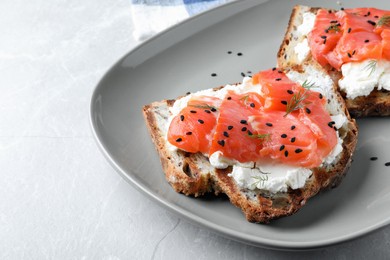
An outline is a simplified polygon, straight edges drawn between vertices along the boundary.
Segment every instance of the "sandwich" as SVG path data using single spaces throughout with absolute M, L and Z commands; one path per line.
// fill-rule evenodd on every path
M 306 64 L 306 70 L 283 69 L 273 68 L 244 78 L 242 83 L 207 89 L 176 98 L 153 102 L 143 107 L 143 115 L 152 140 L 158 153 L 166 179 L 175 191 L 190 196 L 198 197 L 210 193 L 227 195 L 231 203 L 242 210 L 247 220 L 251 222 L 267 223 L 275 219 L 293 214 L 303 207 L 309 199 L 320 192 L 337 186 L 345 175 L 351 163 L 356 144 L 358 132 L 355 120 L 351 118 L 343 99 L 337 90 L 332 78 L 322 66 L 315 62 Z
M 373 116 L 390 116 L 390 11 L 381 10 L 373 8 L 361 8 L 334 10 L 321 8 L 313 8 L 305 6 L 296 6 L 292 12 L 287 30 L 278 53 L 278 66 L 285 68 L 289 68 L 300 71 L 305 71 L 307 65 L 317 64 L 324 68 L 334 81 L 346 102 L 347 107 L 352 116 L 356 117 Z

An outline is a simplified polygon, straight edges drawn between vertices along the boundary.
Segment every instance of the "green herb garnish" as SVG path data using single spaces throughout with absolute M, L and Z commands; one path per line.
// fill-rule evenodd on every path
M 377 62 L 376 60 L 370 60 L 368 64 L 365 66 L 364 70 L 369 71 L 369 75 L 367 76 L 371 76 L 375 71 L 376 70 Z
M 214 110 L 218 110 L 218 108 L 207 104 L 205 103 L 206 104 L 192 105 L 188 105 L 189 107 L 193 107 L 201 109 L 207 109 Z
M 378 21 L 376 25 L 376 27 L 385 26 L 390 26 L 390 15 L 383 15 Z
M 287 102 L 286 112 L 284 116 L 285 117 L 292 112 L 301 108 L 303 108 L 307 105 L 312 103 L 305 100 L 308 98 L 308 93 L 310 90 L 306 88 L 304 89 L 306 90 L 302 91 L 300 90 L 298 93 L 294 93 L 294 94 L 288 103 Z
M 267 180 L 268 182 L 268 175 L 264 175 L 266 176 L 252 176 L 252 178 L 256 180 L 253 184 L 256 186 L 259 184 L 261 185 L 259 186 L 264 186 L 264 184 Z M 268 173 L 262 172 L 260 171 L 262 174 L 270 174 Z
M 253 139 L 256 139 L 269 140 L 269 139 L 271 135 L 272 134 L 268 134 L 269 133 L 265 134 L 248 134 L 249 137 Z
M 326 30 L 327 32 L 331 31 L 338 32 L 340 31 L 340 25 L 338 24 L 333 24 L 329 26 Z

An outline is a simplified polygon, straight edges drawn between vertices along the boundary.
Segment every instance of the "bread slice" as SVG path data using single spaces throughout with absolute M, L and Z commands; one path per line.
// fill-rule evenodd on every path
M 287 192 L 272 193 L 268 191 L 258 189 L 252 190 L 240 188 L 233 178 L 227 175 L 232 171 L 232 167 L 223 170 L 212 167 L 207 157 L 199 153 L 189 153 L 175 149 L 171 149 L 171 145 L 167 143 L 166 138 L 169 125 L 170 109 L 175 100 L 165 100 L 152 103 L 143 107 L 143 114 L 151 136 L 159 155 L 166 178 L 175 191 L 196 197 L 212 191 L 216 194 L 225 193 L 233 204 L 243 211 L 248 221 L 255 222 L 268 223 L 270 220 L 293 214 L 305 205 L 307 200 L 323 190 L 336 187 L 345 175 L 351 163 L 352 155 L 355 149 L 358 131 L 355 121 L 351 119 L 342 98 L 335 89 L 332 81 L 321 67 L 315 67 L 305 73 L 317 72 L 321 77 L 327 77 L 331 85 L 329 96 L 332 100 L 328 104 L 329 108 L 336 113 L 340 113 L 346 116 L 347 121 L 339 131 L 340 136 L 343 140 L 342 151 L 331 164 L 324 163 L 321 167 L 311 169 L 313 173 L 303 188 L 293 190 L 289 188 Z M 298 78 L 300 74 L 305 78 L 305 74 L 290 71 L 289 73 Z
M 303 61 L 299 59 L 295 51 L 295 47 L 303 42 L 307 37 L 307 35 L 301 35 L 296 29 L 304 22 L 303 17 L 305 13 L 311 13 L 316 14 L 320 8 L 314 8 L 306 6 L 301 6 L 299 5 L 294 7 L 289 22 L 285 35 L 277 56 L 278 60 L 278 67 L 290 68 L 296 70 L 305 70 L 305 66 L 318 64 L 311 54 L 309 53 Z M 386 90 L 377 90 L 376 88 L 367 96 L 361 96 L 351 99 L 346 97 L 346 93 L 340 90 L 339 90 L 345 101 L 350 114 L 354 117 L 379 116 L 390 116 L 390 92 Z M 327 65 L 324 69 L 325 69 L 337 85 L 340 78 L 342 78 L 342 73 Z M 332 12 L 337 11 L 328 9 Z

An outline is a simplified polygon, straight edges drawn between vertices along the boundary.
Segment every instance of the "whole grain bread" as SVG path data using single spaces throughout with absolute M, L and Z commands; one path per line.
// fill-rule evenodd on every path
M 300 35 L 296 29 L 303 23 L 303 14 L 309 12 L 315 14 L 321 8 L 316 8 L 298 5 L 293 8 L 283 41 L 281 44 L 277 57 L 279 67 L 290 68 L 296 70 L 304 70 L 307 65 L 319 64 L 315 60 L 310 53 L 303 61 L 299 60 L 295 51 L 294 48 L 305 39 L 308 35 Z M 390 116 L 390 92 L 386 90 L 378 90 L 375 88 L 369 96 L 362 96 L 354 98 L 355 99 L 346 98 L 346 94 L 343 91 L 339 90 L 346 102 L 347 107 L 350 113 L 354 117 L 379 116 Z M 334 81 L 337 86 L 338 81 L 343 75 L 329 65 L 324 68 Z M 331 12 L 337 11 L 329 9 Z
M 175 191 L 197 197 L 210 192 L 217 194 L 224 193 L 228 196 L 232 204 L 242 209 L 248 221 L 255 222 L 268 223 L 270 220 L 293 214 L 305 205 L 307 200 L 323 190 L 335 187 L 340 183 L 349 168 L 356 145 L 358 131 L 355 121 L 351 119 L 343 100 L 333 84 L 329 97 L 333 100 L 327 104 L 333 105 L 333 110 L 346 116 L 348 121 L 339 131 L 340 136 L 343 140 L 343 150 L 330 165 L 325 163 L 320 167 L 311 169 L 313 173 L 303 188 L 293 190 L 289 188 L 287 192 L 272 193 L 264 190 L 251 190 L 240 188 L 232 177 L 227 176 L 232 171 L 231 167 L 222 170 L 212 167 L 207 157 L 199 153 L 189 153 L 176 149 L 172 149 L 166 140 L 169 125 L 170 109 L 175 100 L 165 100 L 152 103 L 143 107 L 143 114 L 151 136 L 159 155 L 166 178 Z M 325 77 L 329 77 L 322 68 L 314 67 Z

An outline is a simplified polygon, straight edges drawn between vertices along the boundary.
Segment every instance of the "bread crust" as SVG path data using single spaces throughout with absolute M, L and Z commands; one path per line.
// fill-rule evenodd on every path
M 303 188 L 294 190 L 290 189 L 286 192 L 282 192 L 274 194 L 260 190 L 252 191 L 240 189 L 233 179 L 227 175 L 232 171 L 231 167 L 221 170 L 217 170 L 211 166 L 207 157 L 199 153 L 193 154 L 177 150 L 170 149 L 165 137 L 167 129 L 163 124 L 168 124 L 168 119 L 170 115 L 169 108 L 173 104 L 174 100 L 166 100 L 150 104 L 143 107 L 143 114 L 149 131 L 159 155 L 166 178 L 175 191 L 182 193 L 188 196 L 193 196 L 197 197 L 209 192 L 213 192 L 216 194 L 225 193 L 233 204 L 242 210 L 248 221 L 253 222 L 267 223 L 271 220 L 290 215 L 296 212 L 306 204 L 307 200 L 315 195 L 320 191 L 335 187 L 339 184 L 345 175 L 351 163 L 353 151 L 355 150 L 358 132 L 355 120 L 351 119 L 341 96 L 335 91 L 335 97 L 341 104 L 341 108 L 347 117 L 348 124 L 341 134 L 343 138 L 343 151 L 335 164 L 325 166 L 312 169 L 313 173 Z
M 277 55 L 278 66 L 285 68 L 293 68 L 298 66 L 313 65 L 319 65 L 310 53 L 303 62 L 298 61 L 294 48 L 297 44 L 303 40 L 303 37 L 297 34 L 297 27 L 303 22 L 303 13 L 308 12 L 314 13 L 315 15 L 320 8 L 316 8 L 298 5 L 293 8 L 283 41 L 282 42 Z M 342 94 L 345 100 L 348 110 L 353 117 L 389 116 L 390 116 L 390 91 L 374 89 L 369 96 L 362 96 L 352 99 L 346 98 L 346 94 L 339 90 Z M 341 72 L 337 71 L 328 65 L 324 68 L 334 81 L 338 87 L 338 80 L 342 77 Z M 332 9 L 326 9 L 332 11 L 337 11 Z

